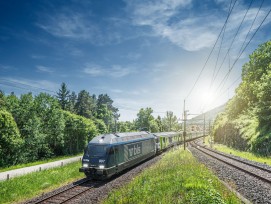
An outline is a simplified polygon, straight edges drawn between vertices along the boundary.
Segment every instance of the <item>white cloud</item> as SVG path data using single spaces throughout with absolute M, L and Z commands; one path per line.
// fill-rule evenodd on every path
M 46 22 L 42 23 L 38 23 L 37 26 L 38 26 L 47 32 L 55 36 L 60 37 L 64 37 L 78 39 L 89 39 L 93 37 L 97 32 L 97 28 L 91 23 L 86 21 L 84 17 L 80 14 L 69 11 L 70 12 L 55 14 L 57 15 L 47 16 Z
M 192 0 L 174 0 L 170 1 L 166 0 L 151 1 L 153 0 L 143 1 L 131 1 L 127 0 L 127 12 L 131 13 L 133 24 L 140 26 L 146 26 L 151 28 L 154 35 L 162 37 L 167 39 L 171 42 L 188 51 L 195 51 L 207 48 L 212 47 L 223 25 L 227 15 L 228 9 L 225 9 L 225 0 L 217 0 L 216 3 L 220 5 L 223 12 L 219 12 L 211 10 L 200 10 L 195 14 L 185 10 L 193 5 Z M 235 7 L 231 16 L 227 31 L 230 33 L 234 33 L 234 31 L 238 26 L 247 8 L 247 5 L 243 5 L 241 1 Z M 246 33 L 258 9 L 256 8 L 250 10 L 244 22 L 244 26 L 240 35 Z M 262 11 L 259 15 L 259 20 L 266 13 Z
M 128 20 L 120 18 L 105 17 L 101 19 L 95 19 L 95 16 L 91 16 L 91 11 L 87 12 L 83 11 L 81 12 L 75 11 L 71 8 L 59 9 L 56 13 L 50 13 L 50 15 L 44 14 L 40 14 L 40 19 L 36 26 L 37 26 L 53 36 L 61 38 L 66 38 L 71 39 L 77 41 L 82 41 L 90 43 L 96 45 L 101 46 L 111 44 L 117 44 L 126 40 L 132 39 L 137 37 L 138 35 L 133 28 Z M 79 51 L 80 52 L 75 51 L 73 55 L 77 56 L 83 54 Z
M 100 77 L 98 76 L 105 77 L 120 78 L 131 74 L 136 72 L 135 71 L 132 67 L 124 67 L 120 65 L 113 65 L 109 68 L 105 68 L 98 65 L 88 64 L 87 64 L 83 70 L 84 73 L 90 75 L 94 77 Z
M 106 74 L 106 70 L 101 67 L 97 65 L 88 65 L 84 68 L 83 72 L 90 75 L 94 77 L 98 76 L 102 76 Z
M 54 72 L 52 68 L 44 66 L 38 65 L 36 67 L 38 72 L 49 73 L 53 73 Z

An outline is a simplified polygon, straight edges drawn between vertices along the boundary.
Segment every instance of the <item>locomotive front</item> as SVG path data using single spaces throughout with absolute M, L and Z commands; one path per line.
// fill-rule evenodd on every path
M 109 144 L 106 143 L 105 138 L 104 136 L 97 136 L 90 142 L 89 143 L 84 152 L 84 154 L 82 160 L 82 166 L 79 170 L 79 172 L 84 172 L 87 177 L 92 178 L 97 178 L 102 179 L 107 177 L 106 167 L 107 153 L 109 148 Z

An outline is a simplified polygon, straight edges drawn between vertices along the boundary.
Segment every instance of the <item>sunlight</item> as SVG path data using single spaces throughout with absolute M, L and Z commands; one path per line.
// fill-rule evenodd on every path
M 201 93 L 200 97 L 202 102 L 206 104 L 207 105 L 208 105 L 213 101 L 214 97 L 214 95 L 212 91 L 205 91 Z

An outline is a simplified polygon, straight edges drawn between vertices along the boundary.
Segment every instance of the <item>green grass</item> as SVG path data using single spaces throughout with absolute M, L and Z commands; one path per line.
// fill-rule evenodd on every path
M 3 168 L 0 168 L 0 172 L 4 172 L 6 171 L 13 170 L 26 167 L 42 164 L 43 164 L 56 161 L 70 158 L 78 156 L 82 156 L 84 154 L 82 153 L 76 155 L 62 156 L 56 157 L 44 160 L 22 164 L 12 166 Z
M 256 155 L 251 152 L 241 151 L 231 148 L 225 145 L 219 144 L 213 144 L 213 148 L 216 150 L 226 153 L 241 157 L 249 160 L 258 162 L 267 164 L 271 166 L 271 157 L 265 157 Z M 209 144 L 210 139 L 209 135 L 205 140 L 205 144 L 210 147 L 210 142 Z
M 254 154 L 249 152 L 239 151 L 232 148 L 230 148 L 224 145 L 219 144 L 215 144 L 214 147 L 216 150 L 230 154 L 238 156 L 249 160 L 258 162 L 263 163 L 265 163 L 271 166 L 271 157 L 264 157 L 258 156 Z
M 79 167 L 81 166 L 81 162 L 76 162 L 67 165 L 63 167 L 60 167 L 52 169 L 45 170 L 40 172 L 36 172 L 19 177 L 17 177 L 7 181 L 0 182 L 0 203 L 10 203 L 17 202 L 32 198 L 44 192 L 48 192 L 63 185 L 73 181 L 84 177 L 84 175 L 78 171 Z
M 208 204 L 217 203 L 241 203 L 238 198 L 226 189 L 220 182 L 204 165 L 199 163 L 188 151 L 177 149 L 179 150 L 172 151 L 168 153 L 157 163 L 143 172 L 128 184 L 121 188 L 111 192 L 106 200 L 103 201 L 104 204 L 119 203 L 194 203 L 204 203 Z

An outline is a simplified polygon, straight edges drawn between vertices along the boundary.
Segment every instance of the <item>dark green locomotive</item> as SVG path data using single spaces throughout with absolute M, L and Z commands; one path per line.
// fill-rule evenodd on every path
M 152 134 L 145 132 L 135 132 L 131 133 L 122 133 L 108 134 L 100 135 L 92 139 L 85 150 L 84 155 L 82 161 L 82 166 L 79 170 L 80 172 L 84 172 L 87 177 L 99 179 L 105 179 L 110 177 L 113 175 L 139 163 L 155 155 L 157 150 L 156 147 L 156 137 Z

